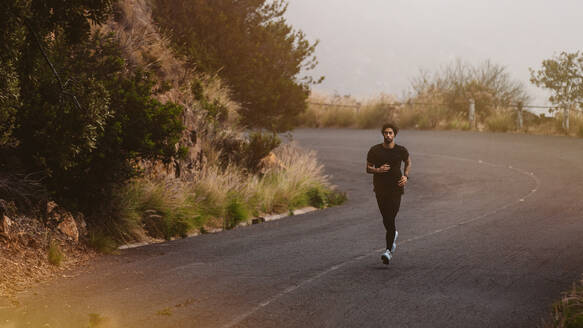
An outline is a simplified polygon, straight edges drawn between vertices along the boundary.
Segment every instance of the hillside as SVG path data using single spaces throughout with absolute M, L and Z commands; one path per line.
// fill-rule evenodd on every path
M 191 57 L 179 52 L 168 31 L 164 35 L 153 21 L 151 3 L 144 0 L 125 0 L 117 2 L 78 3 L 68 8 L 51 8 L 11 1 L 3 4 L 4 22 L 2 38 L 13 51 L 0 56 L 4 69 L 0 74 L 0 86 L 7 97 L 1 97 L 0 184 L 0 295 L 6 296 L 60 274 L 66 270 L 91 263 L 91 258 L 100 253 L 113 253 L 123 243 L 162 241 L 231 228 L 254 217 L 272 213 L 285 213 L 309 205 L 321 208 L 340 203 L 346 198 L 331 186 L 314 154 L 291 143 L 283 144 L 276 134 L 250 130 L 249 120 L 242 120 L 241 113 L 249 113 L 252 107 L 234 100 L 234 93 L 219 72 L 198 70 Z

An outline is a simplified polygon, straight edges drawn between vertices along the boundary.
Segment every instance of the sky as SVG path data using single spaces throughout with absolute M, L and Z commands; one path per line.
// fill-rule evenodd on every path
M 532 99 L 530 104 L 547 105 L 548 92 L 531 84 L 529 68 L 540 69 L 542 61 L 557 55 L 562 51 L 572 52 L 583 49 L 583 0 L 492 0 L 487 1 L 459 0 L 288 0 L 289 6 L 285 19 L 295 28 L 305 32 L 309 40 L 320 40 L 315 53 L 319 62 L 319 66 L 308 74 L 315 76 L 326 76 L 322 84 L 314 86 L 313 90 L 332 94 L 349 95 L 362 99 L 385 93 L 402 97 L 410 88 L 411 80 L 419 74 L 420 69 L 433 72 L 458 59 L 474 65 L 489 59 L 494 63 L 504 66 L 514 79 L 522 82 Z

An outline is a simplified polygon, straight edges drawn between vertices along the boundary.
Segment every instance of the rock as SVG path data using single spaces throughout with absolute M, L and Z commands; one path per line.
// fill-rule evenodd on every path
M 79 242 L 80 231 L 83 236 L 87 234 L 87 226 L 83 216 L 81 213 L 77 213 L 77 219 L 68 211 L 63 208 L 53 201 L 49 201 L 46 206 L 47 222 L 50 227 L 54 228 L 54 227 L 65 235 L 71 240 L 75 242 Z
M 85 221 L 83 213 L 79 212 L 77 212 L 74 217 L 77 227 L 80 238 L 82 235 L 83 237 L 88 236 L 88 232 L 87 225 L 86 221 Z
M 147 214 L 143 217 L 142 222 L 143 226 L 149 236 L 156 238 L 165 238 L 164 232 L 166 223 L 165 224 L 164 219 L 162 216 L 155 214 Z
M 263 223 L 265 222 L 265 218 L 261 217 L 256 217 L 258 218 L 253 218 L 252 220 L 252 224 L 256 224 Z
M 79 231 L 77 227 L 77 225 L 72 215 L 68 212 L 62 212 L 60 218 L 61 216 L 61 221 L 57 226 L 58 230 L 60 231 L 68 237 L 76 242 L 78 242 L 79 236 Z
M 285 168 L 285 166 L 277 157 L 272 151 L 268 155 L 261 159 L 257 166 L 258 171 L 263 174 L 267 172 L 268 170 L 278 168 Z

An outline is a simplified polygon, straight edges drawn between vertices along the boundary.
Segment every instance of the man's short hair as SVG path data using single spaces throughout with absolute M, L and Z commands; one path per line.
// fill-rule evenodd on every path
M 386 123 L 382 126 L 381 133 L 385 133 L 384 132 L 387 128 L 391 128 L 393 130 L 395 137 L 398 133 L 399 129 L 395 124 L 391 123 Z

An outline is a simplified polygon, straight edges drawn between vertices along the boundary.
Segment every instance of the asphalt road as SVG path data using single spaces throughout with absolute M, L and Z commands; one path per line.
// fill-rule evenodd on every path
M 88 268 L 20 295 L 18 308 L 0 309 L 0 327 L 88 327 L 90 316 L 101 318 L 113 327 L 536 327 L 550 311 L 550 305 L 583 274 L 583 140 L 572 138 L 462 132 L 401 131 L 396 142 L 409 148 L 413 163 L 410 178 L 397 220 L 399 242 L 395 258 L 388 267 L 381 264 L 380 253 L 384 245 L 384 230 L 372 190 L 372 176 L 365 174 L 365 155 L 370 146 L 381 141 L 381 132 L 369 130 L 297 130 L 293 138 L 306 148 L 315 149 L 335 184 L 349 194 L 349 201 L 342 206 L 224 232 L 123 251 L 121 255 L 104 257 Z

